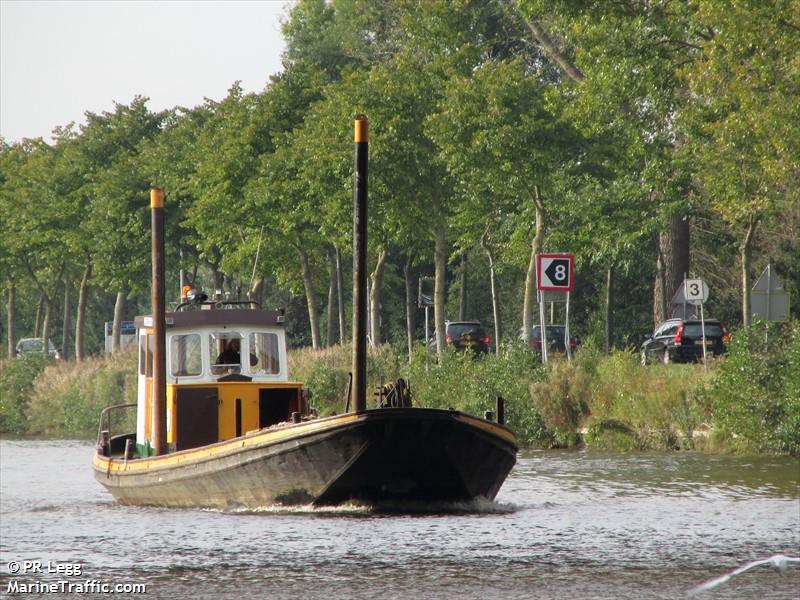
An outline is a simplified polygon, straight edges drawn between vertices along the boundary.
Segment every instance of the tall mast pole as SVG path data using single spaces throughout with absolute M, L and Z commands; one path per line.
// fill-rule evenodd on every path
M 367 273 L 366 257 L 367 237 L 367 201 L 368 143 L 368 121 L 366 116 L 358 115 L 355 120 L 354 212 L 353 249 L 354 270 L 353 289 L 353 347 L 352 368 L 353 412 L 366 411 L 366 295 Z
M 154 331 L 153 366 L 153 444 L 156 456 L 166 454 L 166 353 L 165 332 L 166 328 L 165 315 L 165 237 L 164 195 L 163 189 L 153 186 L 150 191 L 152 258 L 152 319 Z

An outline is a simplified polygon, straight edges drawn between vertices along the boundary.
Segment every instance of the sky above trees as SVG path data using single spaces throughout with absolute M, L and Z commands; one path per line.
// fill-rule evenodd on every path
M 84 112 L 113 110 L 114 102 L 128 104 L 136 94 L 150 97 L 153 110 L 163 110 L 178 105 L 191 107 L 202 103 L 205 97 L 220 100 L 234 81 L 241 81 L 244 91 L 259 91 L 267 84 L 268 76 L 280 71 L 284 43 L 279 24 L 292 2 L 282 0 L 260 1 L 77 1 L 1 0 L 0 5 L 0 135 L 9 143 L 26 138 L 49 137 L 54 128 L 72 122 L 85 123 Z

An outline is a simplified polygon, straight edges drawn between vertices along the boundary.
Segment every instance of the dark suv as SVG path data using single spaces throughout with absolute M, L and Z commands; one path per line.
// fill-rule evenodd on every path
M 452 346 L 458 351 L 463 351 L 468 349 L 478 354 L 487 353 L 489 350 L 491 341 L 490 337 L 486 334 L 479 321 L 454 321 L 450 322 L 446 322 L 445 337 L 445 344 Z
M 566 353 L 566 327 L 562 325 L 551 324 L 546 326 L 546 331 L 547 347 L 548 353 L 556 352 L 562 354 Z M 541 327 L 538 325 L 532 327 L 529 345 L 536 351 L 541 353 L 542 342 L 541 341 Z M 580 342 L 579 338 L 575 335 L 571 335 L 569 340 L 571 352 L 575 351 Z M 522 339 L 522 330 L 519 337 Z
M 670 319 L 661 324 L 653 333 L 647 336 L 641 347 L 640 354 L 642 364 L 657 361 L 665 363 L 694 361 L 703 359 L 703 323 L 699 320 Z M 707 356 L 722 355 L 726 352 L 726 344 L 730 338 L 728 332 L 720 321 L 713 319 L 706 319 L 704 324 L 705 328 L 705 343 Z

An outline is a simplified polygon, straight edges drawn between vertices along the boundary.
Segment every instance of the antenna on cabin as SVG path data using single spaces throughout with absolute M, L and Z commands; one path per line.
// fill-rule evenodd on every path
M 259 258 L 260 248 L 262 241 L 264 226 L 262 225 L 259 236 L 256 255 L 254 260 L 254 264 L 248 289 L 248 298 L 250 298 L 250 294 L 253 288 L 254 279 L 255 279 L 256 270 Z

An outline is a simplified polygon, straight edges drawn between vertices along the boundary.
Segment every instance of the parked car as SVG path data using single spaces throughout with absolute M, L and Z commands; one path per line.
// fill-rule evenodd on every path
M 16 346 L 16 355 L 19 356 L 29 354 L 42 354 L 44 346 L 42 338 L 24 338 L 19 340 Z M 48 354 L 53 358 L 61 361 L 62 357 L 61 351 L 57 348 L 55 346 L 52 341 L 48 339 Z
M 546 331 L 547 349 L 548 353 L 566 353 L 566 329 L 565 325 L 549 324 L 545 326 Z M 532 327 L 530 342 L 531 347 L 541 354 L 542 340 L 541 327 L 537 325 Z M 570 352 L 574 351 L 580 343 L 578 336 L 574 335 L 570 335 Z M 520 338 L 522 338 L 522 332 L 520 332 Z
M 457 351 L 471 350 L 477 354 L 483 354 L 488 352 L 491 344 L 491 338 L 485 331 L 479 321 L 446 321 L 445 338 L 446 345 L 451 346 Z M 436 343 L 435 334 L 429 345 L 435 348 Z
M 646 336 L 640 351 L 641 364 L 658 361 L 665 363 L 696 361 L 703 358 L 703 323 L 699 320 L 669 319 L 657 327 L 653 333 Z M 706 319 L 704 323 L 706 355 L 723 355 L 726 351 L 726 345 L 730 338 L 729 334 L 722 323 L 715 319 Z

